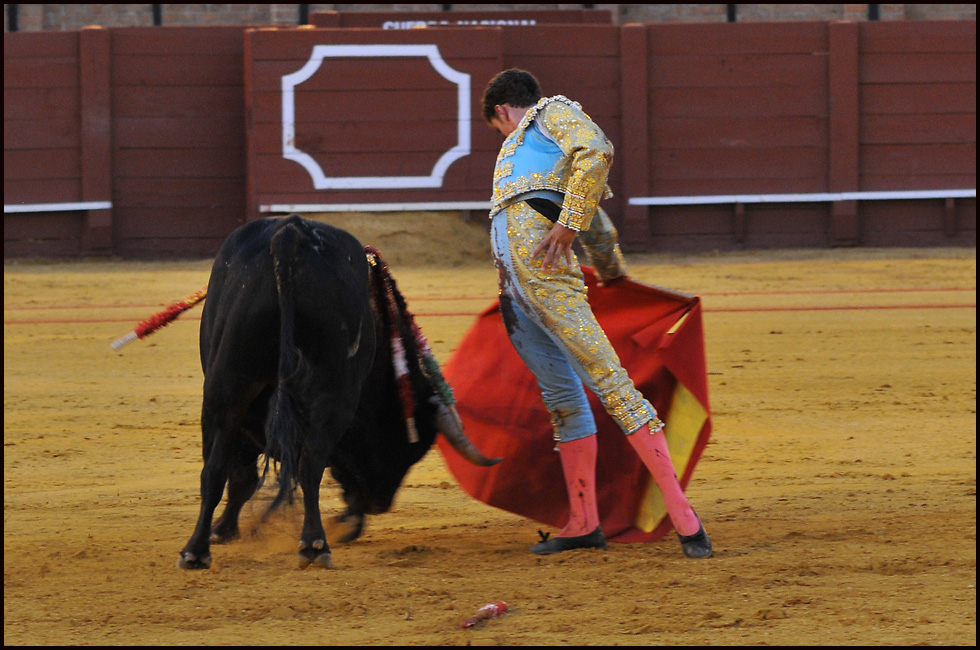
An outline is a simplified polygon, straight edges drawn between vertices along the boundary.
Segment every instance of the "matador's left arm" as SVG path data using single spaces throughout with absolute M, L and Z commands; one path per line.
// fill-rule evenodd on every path
M 606 184 L 614 154 L 614 147 L 598 126 L 579 107 L 561 102 L 551 102 L 542 112 L 538 121 L 567 157 L 567 164 L 563 165 L 563 187 L 565 196 L 558 222 L 577 231 L 587 230 L 602 198 L 611 195 Z

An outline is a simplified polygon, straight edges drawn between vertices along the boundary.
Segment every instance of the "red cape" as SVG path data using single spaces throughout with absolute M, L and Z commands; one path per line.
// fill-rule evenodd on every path
M 567 493 L 550 421 L 535 379 L 511 346 L 496 301 L 481 314 L 444 367 L 444 375 L 452 387 L 467 436 L 487 457 L 503 457 L 501 463 L 487 469 L 469 464 L 439 436 L 438 446 L 456 480 L 474 499 L 558 529 L 565 525 L 568 515 Z M 626 279 L 607 287 L 599 287 L 592 269 L 583 266 L 592 309 L 638 389 L 651 401 L 666 424 L 667 440 L 682 487 L 687 486 L 710 436 L 711 424 L 700 300 L 696 297 Z M 589 391 L 588 395 L 598 428 L 597 492 L 601 524 L 608 539 L 618 542 L 656 541 L 672 529 L 659 490 L 621 431 Z

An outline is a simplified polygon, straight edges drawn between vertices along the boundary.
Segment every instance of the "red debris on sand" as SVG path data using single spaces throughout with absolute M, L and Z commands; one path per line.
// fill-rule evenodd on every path
M 481 621 L 497 617 L 506 612 L 508 608 L 507 604 L 503 601 L 498 601 L 494 603 L 489 603 L 480 608 L 473 616 L 465 619 L 462 623 L 462 628 L 469 628 L 474 626 Z

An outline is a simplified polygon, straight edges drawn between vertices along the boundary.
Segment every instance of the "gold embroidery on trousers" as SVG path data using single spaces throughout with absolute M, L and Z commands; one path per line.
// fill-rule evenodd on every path
M 558 270 L 542 269 L 540 256 L 532 259 L 531 252 L 553 225 L 522 201 L 506 207 L 507 231 L 511 256 L 512 276 L 522 292 L 521 301 L 548 330 L 559 336 L 568 352 L 586 372 L 597 390 L 597 395 L 604 408 L 625 433 L 631 433 L 648 422 L 658 422 L 656 410 L 636 389 L 588 304 L 587 290 L 578 260 L 574 255 L 571 267 L 564 261 Z

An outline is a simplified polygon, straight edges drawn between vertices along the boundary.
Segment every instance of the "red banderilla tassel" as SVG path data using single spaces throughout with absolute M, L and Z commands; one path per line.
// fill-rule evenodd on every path
M 142 339 L 170 323 L 183 313 L 206 298 L 207 294 L 207 284 L 205 287 L 179 301 L 172 304 L 145 320 L 137 324 L 133 331 L 112 343 L 111 347 L 116 350 L 137 339 Z

